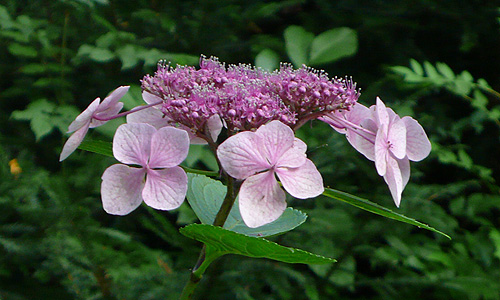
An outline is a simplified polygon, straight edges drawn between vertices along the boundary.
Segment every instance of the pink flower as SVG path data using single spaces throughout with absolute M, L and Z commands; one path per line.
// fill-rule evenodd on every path
M 123 102 L 118 102 L 128 90 L 130 86 L 121 86 L 108 95 L 101 103 L 100 98 L 96 98 L 69 126 L 68 133 L 74 132 L 66 142 L 60 155 L 60 161 L 62 161 L 68 157 L 72 153 L 76 150 L 83 140 L 89 128 L 94 128 L 104 124 L 108 121 L 102 121 L 102 119 L 108 119 L 116 115 L 123 107 Z
M 370 160 L 374 161 L 378 174 L 383 177 L 389 188 L 395 204 L 399 207 L 403 190 L 409 180 L 410 174 L 410 161 L 419 161 L 428 156 L 431 150 L 431 145 L 421 125 L 415 120 L 408 116 L 401 118 L 391 109 L 386 107 L 382 101 L 377 96 L 377 103 L 368 109 L 357 102 L 350 111 L 338 112 L 327 115 L 321 119 L 328 123 L 338 132 L 345 133 L 348 140 L 352 146 Z
M 285 194 L 279 185 L 275 177 L 277 175 L 286 191 L 296 198 L 304 199 L 318 196 L 324 191 L 322 178 L 316 167 L 306 156 L 306 144 L 295 137 L 291 128 L 278 121 L 273 121 L 258 128 L 255 132 L 245 131 L 230 137 L 217 148 L 217 155 L 224 170 L 233 178 L 244 180 L 239 191 L 239 202 L 240 212 L 246 225 L 253 228 L 269 223 L 275 220 L 282 214 L 286 207 Z
M 172 127 L 164 127 L 157 130 L 153 126 L 144 123 L 122 124 L 117 130 L 113 142 L 113 153 L 116 159 L 123 163 L 113 165 L 106 169 L 102 177 L 101 193 L 104 210 L 110 214 L 119 215 L 126 215 L 138 207 L 143 201 L 152 208 L 163 210 L 170 210 L 179 207 L 184 200 L 187 190 L 187 176 L 183 169 L 178 166 L 187 156 L 189 145 L 189 137 L 185 131 Z M 141 167 L 129 166 L 123 164 L 137 165 Z

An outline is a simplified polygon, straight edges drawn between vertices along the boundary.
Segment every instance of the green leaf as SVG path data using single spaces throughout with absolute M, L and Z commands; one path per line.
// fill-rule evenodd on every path
M 358 44 L 357 34 L 355 30 L 345 27 L 337 28 L 326 31 L 315 37 L 311 44 L 310 61 L 310 65 L 316 65 L 333 62 L 341 58 L 354 55 L 357 52 Z
M 308 55 L 311 44 L 314 38 L 314 34 L 306 31 L 303 27 L 293 25 L 286 28 L 284 32 L 284 36 L 286 48 L 287 53 L 294 66 L 298 68 L 304 64 L 309 64 L 309 59 Z
M 255 61 L 255 65 L 260 68 L 264 69 L 268 71 L 272 71 L 278 68 L 279 66 L 280 59 L 278 54 L 272 50 L 267 48 L 263 50 L 256 56 Z
M 331 263 L 336 262 L 336 260 L 307 252 L 303 250 L 285 247 L 278 244 L 262 238 L 252 237 L 230 231 L 216 226 L 201 224 L 192 224 L 180 229 L 181 234 L 193 239 L 202 242 L 207 246 L 206 255 L 208 261 L 212 261 L 216 258 L 226 254 L 234 254 L 257 258 L 266 258 L 288 263 L 319 264 Z
M 424 71 L 420 63 L 414 59 L 410 59 L 410 65 L 412 69 L 416 74 L 420 76 L 424 76 Z
M 10 43 L 8 47 L 9 52 L 13 55 L 18 56 L 33 58 L 37 57 L 38 53 L 36 49 L 34 47 L 22 45 L 17 43 Z
M 403 215 L 392 211 L 384 207 L 365 199 L 343 192 L 329 188 L 325 188 L 323 195 L 334 199 L 339 200 L 362 209 L 388 218 L 426 229 L 433 232 L 438 233 L 450 239 L 450 236 L 425 224 Z
M 112 144 L 113 143 L 99 140 L 90 140 L 86 139 L 79 145 L 78 149 L 79 149 L 95 153 L 104 155 L 106 156 L 113 157 Z
M 428 77 L 434 81 L 432 82 L 438 83 L 442 81 L 442 76 L 440 75 L 439 74 L 436 69 L 430 62 L 426 61 L 423 63 L 424 69 Z
M 214 219 L 220 208 L 226 194 L 226 187 L 221 182 L 202 175 L 188 174 L 189 182 L 188 190 L 186 196 L 191 207 L 202 223 L 207 224 L 212 224 Z M 303 213 L 292 208 L 287 208 L 281 216 L 276 220 L 268 224 L 255 228 L 251 228 L 245 225 L 240 214 L 239 209 L 238 201 L 236 201 L 224 225 L 225 229 L 251 236 L 269 236 L 278 234 L 289 231 L 299 226 L 306 220 L 307 216 Z
M 445 63 L 437 62 L 436 65 L 437 70 L 448 79 L 453 80 L 455 79 L 455 75 L 452 69 L 447 65 Z
M 138 51 L 137 46 L 135 46 L 131 44 L 128 44 L 116 50 L 116 53 L 122 63 L 122 68 L 120 69 L 125 70 L 130 69 L 134 67 L 138 64 L 140 60 L 138 56 Z
M 66 106 L 55 106 L 55 104 L 44 99 L 39 99 L 29 104 L 25 110 L 21 111 L 14 111 L 12 114 L 12 119 L 30 121 L 30 126 L 35 135 L 37 141 L 49 134 L 52 130 L 56 128 L 63 132 L 65 132 L 69 123 L 78 113 L 74 107 Z

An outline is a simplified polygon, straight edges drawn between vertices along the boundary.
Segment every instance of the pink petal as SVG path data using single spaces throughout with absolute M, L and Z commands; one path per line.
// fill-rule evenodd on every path
M 410 117 L 407 116 L 402 118 L 406 126 L 406 140 L 407 138 L 406 147 L 406 152 L 410 160 L 415 161 L 420 161 L 427 157 L 431 150 L 431 144 L 423 128 L 417 121 Z
M 213 141 L 216 142 L 221 131 L 222 131 L 223 125 L 222 121 L 219 115 L 213 115 L 208 119 L 206 124 L 206 128 L 210 135 Z
M 372 113 L 369 108 L 359 103 L 356 103 L 351 109 L 351 110 L 346 113 L 346 119 L 351 123 L 359 125 L 363 120 L 372 118 Z
M 143 123 L 133 123 L 129 124 L 124 124 L 118 127 L 113 140 L 113 153 L 116 159 L 121 162 L 127 164 L 135 164 L 143 166 L 147 165 L 150 154 L 152 137 L 156 130 L 153 126 Z
M 272 121 L 267 124 L 260 126 L 255 133 L 262 138 L 263 144 L 262 150 L 266 157 L 273 166 L 278 160 L 286 151 L 292 147 L 295 139 L 293 131 L 290 127 L 284 124 L 279 121 Z
M 142 96 L 144 101 L 148 104 L 152 104 L 164 101 L 159 97 L 155 95 L 145 91 L 143 91 Z
M 355 131 L 357 130 L 349 129 L 347 132 L 346 137 L 349 142 L 356 150 L 362 154 L 371 161 L 375 161 L 374 145 L 374 141 L 369 140 L 367 136 L 362 136 Z M 374 133 L 372 139 L 375 139 L 375 135 L 378 130 L 377 126 L 374 120 L 370 119 L 366 119 L 361 122 L 360 126 Z
M 151 152 L 149 160 L 149 168 L 170 168 L 179 165 L 187 157 L 189 148 L 189 138 L 188 133 L 184 130 L 172 127 L 163 127 L 154 133 L 151 139 Z
M 379 129 L 376 136 L 374 148 L 375 154 L 375 163 L 377 171 L 380 176 L 384 176 L 386 174 L 387 164 L 387 158 L 389 154 L 388 151 L 388 146 L 386 137 L 387 129 L 387 125 L 383 124 Z
M 108 122 L 94 119 L 94 117 L 99 118 L 106 119 L 111 118 L 118 114 L 123 107 L 123 102 L 118 102 L 128 91 L 130 86 L 121 86 L 109 94 L 100 104 L 98 108 L 94 114 L 93 113 L 93 118 L 91 121 L 90 128 L 94 128 L 102 125 Z
M 390 150 L 396 158 L 401 159 L 406 156 L 406 126 L 403 120 L 400 119 L 395 122 L 391 124 L 388 130 L 388 134 L 387 139 L 390 144 Z
M 306 162 L 301 166 L 297 168 L 277 168 L 276 173 L 278 176 L 286 191 L 291 195 L 296 198 L 302 199 L 315 197 L 321 194 L 324 190 L 322 177 L 314 164 L 310 159 L 306 159 Z
M 92 117 L 95 112 L 98 108 L 99 106 L 100 98 L 96 98 L 81 114 L 77 116 L 75 120 L 70 124 L 68 129 L 68 133 L 75 131 L 85 126 L 88 128 L 89 125 Z
M 381 126 L 382 124 L 389 125 L 389 120 L 390 122 L 388 110 L 385 105 L 381 100 L 379 97 L 377 97 L 376 102 L 375 112 L 376 118 L 378 122 L 378 125 Z
M 130 87 L 128 86 L 121 86 L 116 89 L 109 94 L 102 102 L 99 106 L 98 113 L 100 113 L 105 112 L 105 111 L 110 109 L 114 109 L 119 100 L 127 93 Z
M 282 156 L 277 159 L 276 167 L 281 167 L 296 168 L 302 166 L 306 161 L 306 154 L 307 146 L 304 142 L 297 138 L 295 138 L 292 147 L 285 152 Z
M 403 191 L 404 187 L 403 182 L 403 177 L 397 160 L 391 157 L 387 160 L 387 171 L 384 176 L 384 180 L 385 180 L 389 188 L 394 201 L 397 207 L 399 207 L 401 199 L 401 195 Z
M 154 107 L 150 107 L 130 114 L 126 116 L 127 123 L 144 123 L 149 124 L 158 129 L 166 126 L 170 126 L 170 118 L 166 117 L 160 110 Z
M 59 161 L 63 161 L 65 159 L 76 150 L 83 140 L 85 136 L 88 131 L 89 125 L 87 124 L 87 125 L 82 127 L 73 133 L 68 139 L 64 145 L 60 155 L 60 157 Z
M 157 170 L 148 169 L 145 186 L 142 195 L 145 203 L 152 208 L 162 210 L 171 210 L 179 207 L 183 203 L 187 190 L 187 176 L 183 169 L 179 167 L 175 167 Z
M 218 157 L 223 169 L 231 176 L 237 179 L 244 179 L 258 172 L 260 172 L 272 167 L 261 152 L 263 145 L 262 139 L 255 132 L 245 131 L 232 136 L 223 142 L 217 149 L 217 157 Z
M 101 193 L 104 210 L 109 214 L 118 215 L 125 215 L 136 209 L 141 204 L 142 200 L 141 194 L 144 186 L 144 180 L 145 170 L 142 168 L 135 168 L 120 164 L 115 164 L 106 169 L 102 176 Z
M 91 118 L 90 128 L 95 128 L 100 126 L 103 125 L 109 121 L 104 121 L 98 120 L 95 118 L 100 118 L 107 119 L 111 118 L 115 116 L 120 112 L 123 107 L 124 104 L 121 102 L 117 103 L 103 111 L 99 111 L 94 114 L 92 120 Z M 100 107 L 97 109 L 100 110 Z
M 241 186 L 239 194 L 239 203 L 240 213 L 244 222 L 248 227 L 253 228 L 258 227 L 278 219 L 286 208 L 285 194 L 276 180 L 272 171 L 268 171 L 251 176 L 245 180 Z

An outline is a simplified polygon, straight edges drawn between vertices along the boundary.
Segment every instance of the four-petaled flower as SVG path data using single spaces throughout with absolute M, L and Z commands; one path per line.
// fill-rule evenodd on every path
M 295 138 L 292 129 L 279 121 L 273 121 L 258 128 L 255 132 L 247 131 L 241 132 L 229 138 L 218 147 L 217 154 L 223 169 L 233 178 L 244 180 L 239 191 L 239 202 L 240 212 L 246 225 L 250 227 L 258 227 L 276 220 L 286 208 L 285 194 L 279 185 L 275 177 L 277 175 L 286 191 L 294 197 L 302 199 L 316 197 L 324 191 L 322 178 L 312 161 L 306 158 L 306 144 L 299 139 Z
M 327 116 L 321 119 L 330 124 L 336 131 L 346 134 L 348 140 L 352 146 L 370 160 L 374 161 L 378 174 L 383 177 L 389 188 L 395 204 L 399 207 L 403 190 L 409 180 L 410 174 L 410 161 L 419 161 L 428 156 L 431 150 L 431 144 L 421 125 L 414 119 L 408 116 L 401 118 L 391 109 L 386 107 L 379 97 L 375 105 L 368 108 L 358 103 L 350 111 L 338 112 Z
M 104 124 L 108 121 L 102 121 L 102 119 L 108 119 L 116 115 L 123 107 L 123 102 L 118 102 L 129 89 L 129 86 L 120 86 L 111 93 L 100 103 L 100 98 L 96 98 L 69 126 L 68 133 L 74 132 L 66 142 L 60 154 L 60 161 L 62 161 L 68 157 L 72 153 L 76 150 L 83 140 L 89 128 L 94 128 Z
M 187 156 L 189 145 L 189 138 L 186 131 L 172 127 L 164 127 L 157 130 L 153 126 L 143 123 L 122 124 L 117 130 L 113 142 L 113 153 L 116 159 L 123 163 L 113 165 L 106 169 L 102 177 L 101 193 L 104 210 L 110 214 L 119 215 L 126 215 L 138 207 L 143 201 L 152 208 L 163 210 L 170 210 L 179 207 L 184 200 L 187 189 L 187 176 L 184 170 L 178 166 Z M 124 164 L 134 165 L 140 167 L 133 167 Z

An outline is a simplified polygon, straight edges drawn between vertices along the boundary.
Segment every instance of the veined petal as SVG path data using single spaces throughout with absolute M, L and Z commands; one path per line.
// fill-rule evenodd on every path
M 187 184 L 188 180 L 185 171 L 179 167 L 175 167 L 157 170 L 148 169 L 147 173 L 145 186 L 142 195 L 145 203 L 152 208 L 162 210 L 171 210 L 179 207 L 183 203 L 187 190 Z
M 361 133 L 357 133 L 355 129 L 348 129 L 347 132 L 346 137 L 350 144 L 359 152 L 365 156 L 368 160 L 374 161 L 375 159 L 374 146 L 376 134 L 378 130 L 377 126 L 374 120 L 370 119 L 364 119 L 360 124 L 360 126 L 369 131 L 373 132 L 373 134 Z
M 396 158 L 401 159 L 406 156 L 406 126 L 403 120 L 400 119 L 393 123 L 389 126 L 387 139 L 390 144 L 390 150 Z
M 81 127 L 70 136 L 64 145 L 60 155 L 60 157 L 59 161 L 63 161 L 65 159 L 76 150 L 83 140 L 87 132 L 88 132 L 89 124 L 86 124 L 86 126 Z
M 170 118 L 166 117 L 160 110 L 154 107 L 148 107 L 150 108 L 143 109 L 139 111 L 132 113 L 126 116 L 127 123 L 144 123 L 149 124 L 158 129 L 166 126 L 170 126 Z
M 378 124 L 380 127 L 383 123 L 384 124 L 388 126 L 389 124 L 390 119 L 389 118 L 389 114 L 385 105 L 379 97 L 377 97 L 376 102 L 375 113 Z
M 68 129 L 68 133 L 70 133 L 79 129 L 85 126 L 88 128 L 89 125 L 91 121 L 91 119 L 93 115 L 98 108 L 99 106 L 100 98 L 96 98 L 81 114 L 77 116 L 75 120 L 69 125 Z
M 151 104 L 156 103 L 163 101 L 161 98 L 155 95 L 145 91 L 143 91 L 142 94 L 143 99 L 147 104 Z
M 260 151 L 263 147 L 262 138 L 254 132 L 244 131 L 230 137 L 219 146 L 217 150 L 217 155 L 224 170 L 231 176 L 237 179 L 244 179 L 259 172 L 269 169 L 271 165 Z
M 172 127 L 162 127 L 152 135 L 151 142 L 151 149 L 149 161 L 149 168 L 170 168 L 179 165 L 187 157 L 189 148 L 189 138 L 188 133 L 184 130 Z
M 281 167 L 296 168 L 302 166 L 306 161 L 306 155 L 307 145 L 301 140 L 295 137 L 292 147 L 285 152 L 282 156 L 277 159 L 276 167 Z
M 384 174 L 384 179 L 387 184 L 389 188 L 394 201 L 397 207 L 401 206 L 400 205 L 401 197 L 404 187 L 403 182 L 403 177 L 397 160 L 393 157 L 389 157 L 387 164 L 387 171 L 385 175 Z
M 310 159 L 306 159 L 306 162 L 301 166 L 297 168 L 276 168 L 276 173 L 286 191 L 291 195 L 296 198 L 302 199 L 315 197 L 321 194 L 324 190 L 322 177 L 314 164 Z
M 125 215 L 136 209 L 142 203 L 142 195 L 141 195 L 144 185 L 144 180 L 145 170 L 142 168 L 135 168 L 120 164 L 115 164 L 106 169 L 102 176 L 101 193 L 103 208 L 107 213 L 115 215 Z
M 417 121 L 410 117 L 407 116 L 402 118 L 406 126 L 406 140 L 407 138 L 406 147 L 406 153 L 409 159 L 413 161 L 420 161 L 427 157 L 431 150 L 431 144 L 423 128 Z
M 262 142 L 263 146 L 262 150 L 266 157 L 270 162 L 273 166 L 277 162 L 280 157 L 289 149 L 293 146 L 294 141 L 295 137 L 292 129 L 288 126 L 284 124 L 279 121 L 272 121 L 267 124 L 261 126 L 257 129 L 255 133 L 262 138 Z
M 377 171 L 380 176 L 384 176 L 386 174 L 387 164 L 387 159 L 389 155 L 387 140 L 387 125 L 383 124 L 378 130 L 376 135 L 374 148 L 375 154 L 375 163 Z
M 248 177 L 242 184 L 239 193 L 239 203 L 240 213 L 244 222 L 248 227 L 255 228 L 266 224 L 278 219 L 286 208 L 285 193 L 280 187 L 274 176 L 274 172 L 268 171 Z
M 135 164 L 143 166 L 147 165 L 151 149 L 151 139 L 156 130 L 153 126 L 143 123 L 133 123 L 129 124 L 124 124 L 118 127 L 113 140 L 113 153 L 116 159 L 121 162 L 127 164 Z

